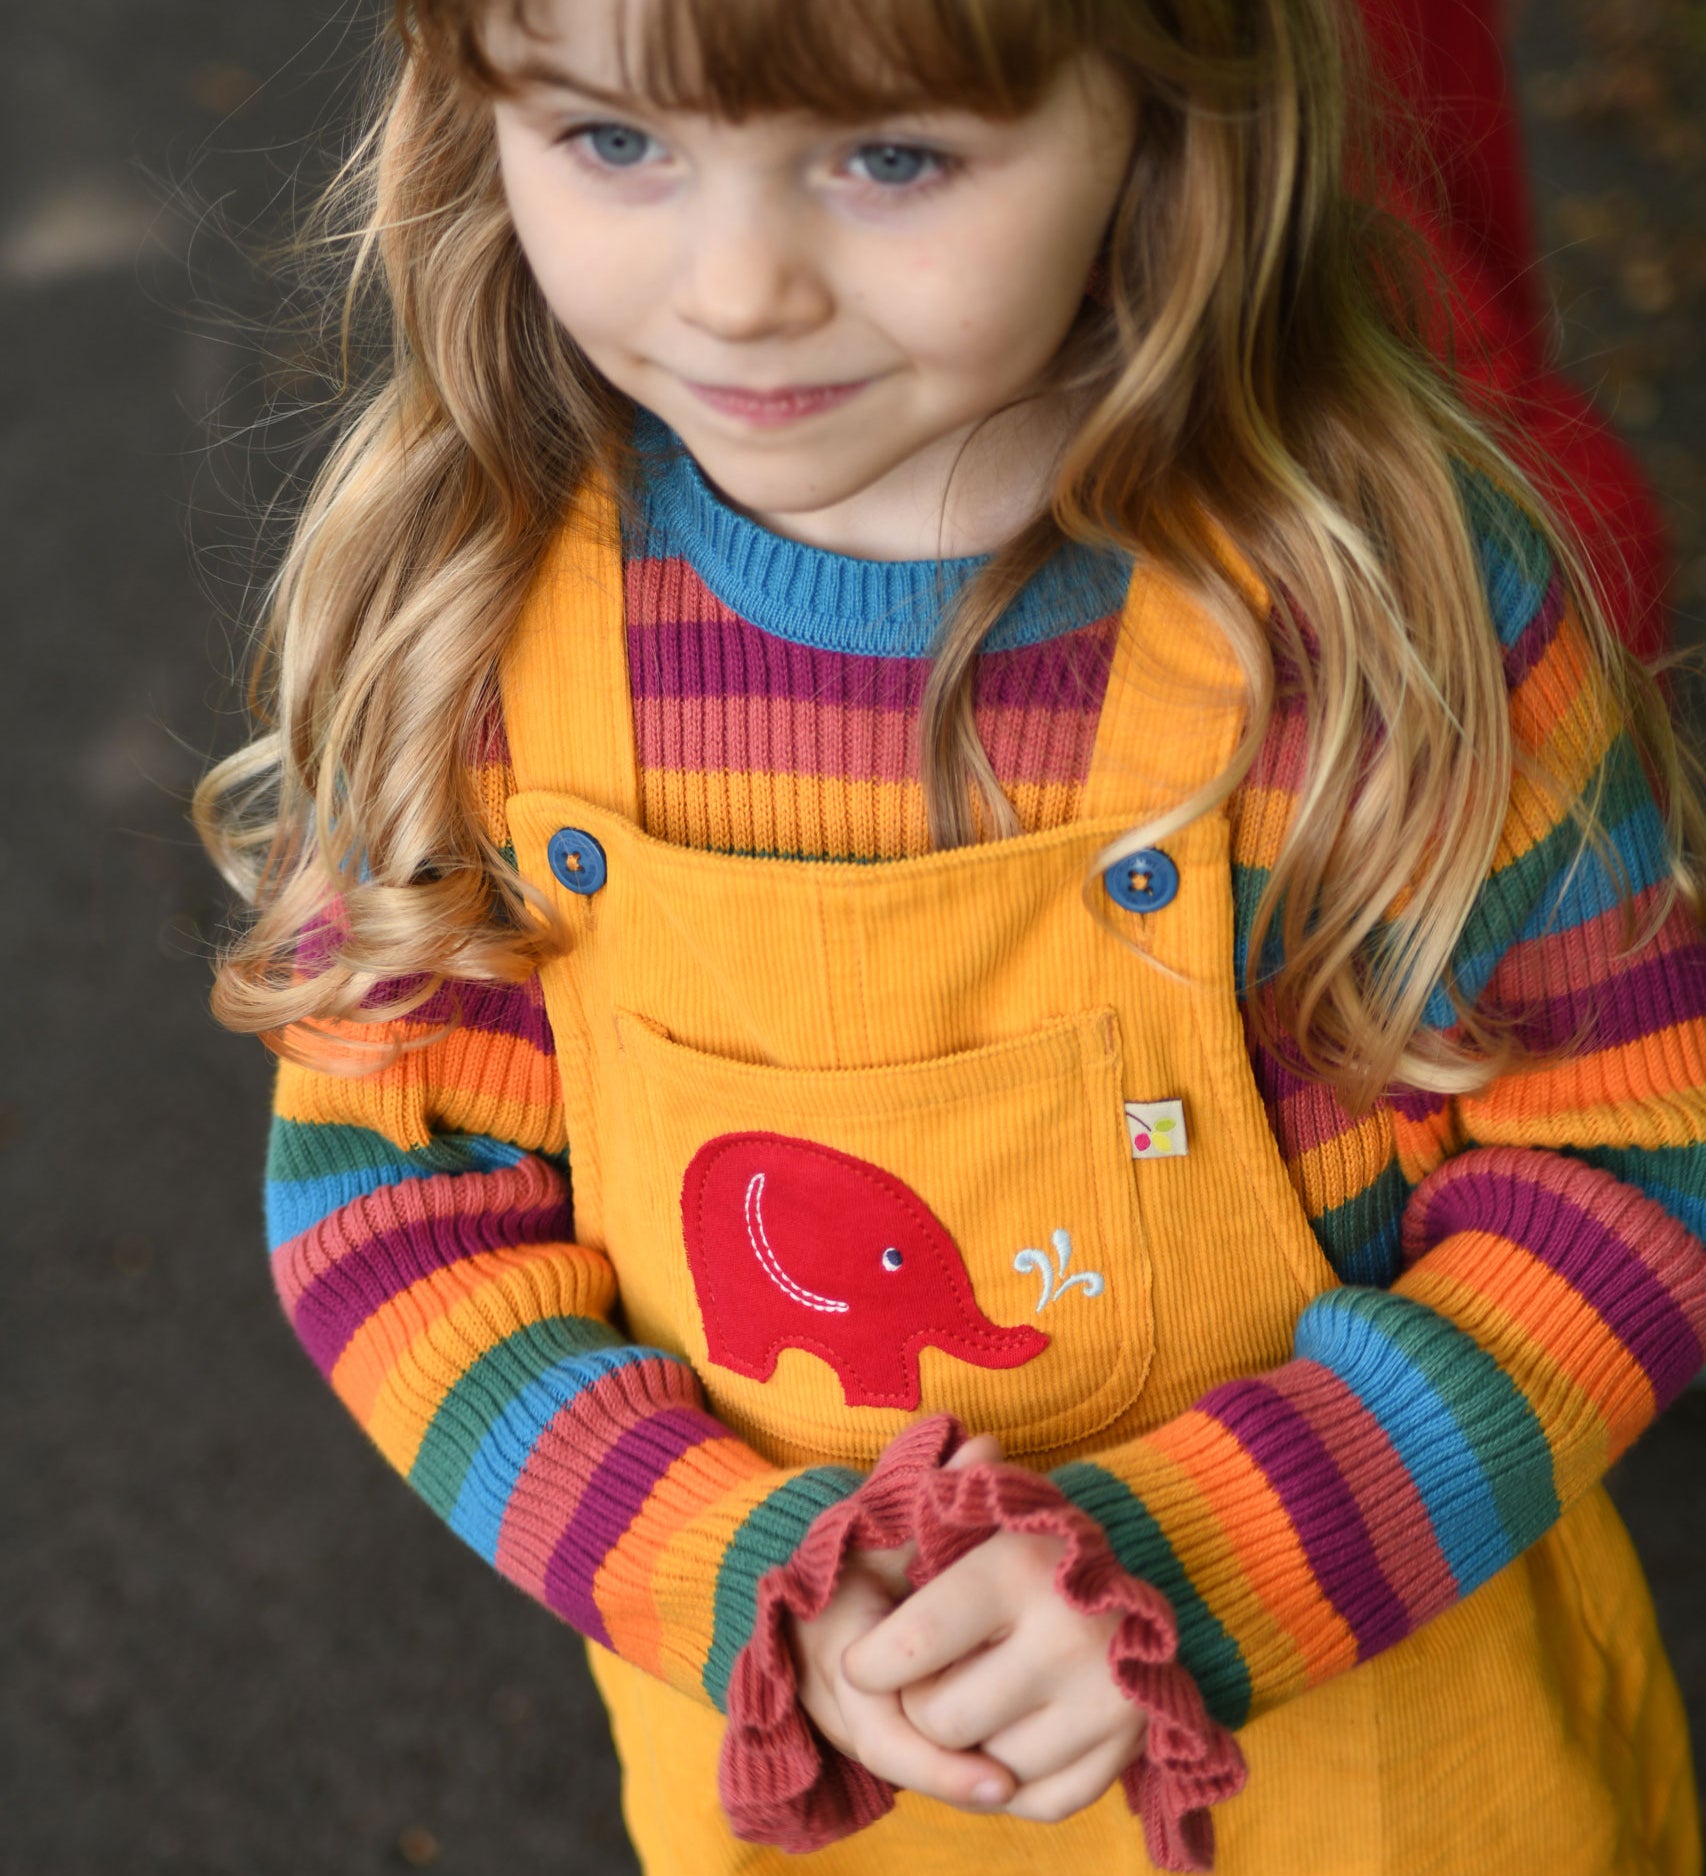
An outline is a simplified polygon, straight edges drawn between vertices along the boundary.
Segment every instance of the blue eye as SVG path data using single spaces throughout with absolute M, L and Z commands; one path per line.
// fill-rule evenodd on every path
M 600 166 L 615 169 L 635 167 L 644 159 L 653 140 L 650 136 L 629 125 L 609 123 L 586 126 L 573 133 L 574 139 L 590 152 Z
M 863 146 L 854 153 L 852 161 L 862 165 L 868 179 L 884 187 L 902 188 L 916 183 L 942 166 L 942 159 L 934 152 L 914 146 L 880 143 Z
M 890 1247 L 883 1251 L 881 1261 L 883 1268 L 889 1271 L 899 1270 L 903 1263 L 903 1254 L 898 1248 Z

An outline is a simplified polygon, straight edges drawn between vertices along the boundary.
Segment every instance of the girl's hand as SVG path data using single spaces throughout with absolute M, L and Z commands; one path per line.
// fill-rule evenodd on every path
M 1119 1615 L 1086 1616 L 1072 1609 L 1054 1590 L 1052 1577 L 1066 1547 L 1060 1538 L 1003 1531 L 995 1534 L 860 1634 L 843 1656 L 842 1671 L 854 1698 L 898 1698 L 902 1720 L 930 1745 L 952 1754 L 974 1746 L 1011 1772 L 1018 1789 L 999 1806 L 1009 1814 L 1045 1823 L 1062 1820 L 1098 1799 L 1138 1754 L 1145 1736 L 1145 1714 L 1120 1694 L 1107 1658 Z
M 823 1613 L 812 1621 L 790 1620 L 789 1637 L 798 1672 L 800 1704 L 830 1744 L 888 1782 L 966 1809 L 989 1812 L 1012 1799 L 1017 1782 L 1008 1768 L 983 1752 L 950 1748 L 924 1734 L 906 1715 L 895 1689 L 872 1691 L 853 1686 L 843 1671 L 843 1659 L 852 1646 L 883 1623 L 901 1600 L 913 1594 L 905 1573 L 911 1549 L 852 1552 L 842 1578 Z M 969 1441 L 948 1463 L 950 1469 L 998 1460 L 1000 1447 L 989 1435 Z

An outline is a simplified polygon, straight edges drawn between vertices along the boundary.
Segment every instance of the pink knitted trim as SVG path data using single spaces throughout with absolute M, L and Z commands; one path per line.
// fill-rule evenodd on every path
M 860 1830 L 893 1808 L 894 1788 L 823 1740 L 799 1705 L 796 1665 L 785 1634 L 787 1614 L 810 1620 L 828 1606 L 850 1549 L 898 1549 L 910 1539 L 916 1485 L 944 1461 L 960 1441 L 957 1426 L 944 1415 L 912 1425 L 888 1447 L 869 1479 L 852 1495 L 819 1515 L 787 1563 L 767 1571 L 758 1586 L 753 1634 L 735 1661 L 728 1692 L 727 1720 L 719 1771 L 719 1797 L 735 1836 L 797 1853 L 817 1849 Z
M 754 1635 L 735 1663 L 719 1782 L 722 1801 L 736 1835 L 798 1853 L 823 1847 L 873 1822 L 893 1805 L 893 1788 L 823 1742 L 798 1707 L 796 1669 L 785 1639 L 784 1612 L 811 1617 L 826 1607 L 850 1548 L 893 1548 L 912 1537 L 919 1551 L 909 1575 L 919 1587 L 1000 1529 L 1056 1534 L 1067 1542 L 1054 1585 L 1073 1607 L 1088 1613 L 1120 1612 L 1122 1619 L 1109 1649 L 1110 1668 L 1122 1693 L 1145 1710 L 1149 1721 L 1145 1745 L 1121 1778 L 1129 1807 L 1141 1820 L 1150 1859 L 1166 1870 L 1205 1871 L 1213 1866 L 1213 1827 L 1208 1807 L 1242 1789 L 1246 1770 L 1235 1738 L 1209 1717 L 1191 1675 L 1176 1662 L 1176 1629 L 1170 1605 L 1159 1591 L 1123 1571 L 1100 1528 L 1044 1476 L 1007 1465 L 940 1470 L 965 1435 L 951 1416 L 920 1421 L 894 1442 L 860 1492 L 820 1516 L 789 1563 L 767 1573 L 760 1583 Z

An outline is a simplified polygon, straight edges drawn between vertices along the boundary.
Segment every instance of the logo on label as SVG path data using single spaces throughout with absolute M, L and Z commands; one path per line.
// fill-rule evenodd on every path
M 1188 1150 L 1182 1101 L 1167 1100 L 1123 1104 L 1132 1158 L 1137 1159 L 1183 1156 Z

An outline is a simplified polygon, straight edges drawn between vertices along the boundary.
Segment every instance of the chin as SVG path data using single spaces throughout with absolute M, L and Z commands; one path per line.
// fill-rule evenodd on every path
M 826 452 L 832 459 L 824 463 L 817 452 L 779 450 L 758 462 L 742 450 L 718 447 L 716 439 L 708 439 L 702 450 L 695 438 L 684 434 L 683 440 L 705 474 L 729 502 L 757 513 L 777 516 L 808 515 L 850 499 L 881 476 L 881 466 L 865 473 L 849 469 L 844 453 Z

